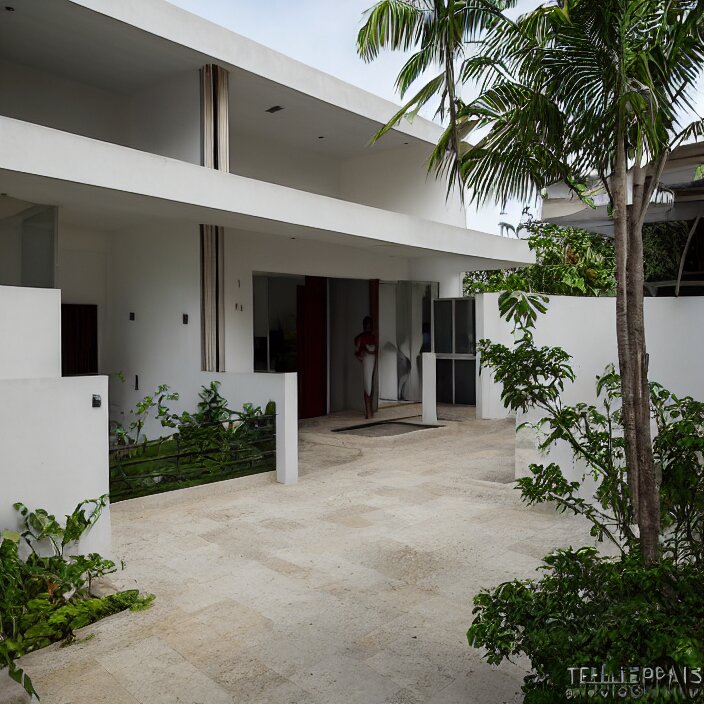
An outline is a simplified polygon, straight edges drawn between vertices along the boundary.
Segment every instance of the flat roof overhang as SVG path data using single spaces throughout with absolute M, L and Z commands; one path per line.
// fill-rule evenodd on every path
M 472 265 L 499 268 L 523 265 L 535 261 L 526 242 L 439 223 L 222 172 L 0 116 L 0 191 L 16 199 L 58 206 L 70 213 L 92 216 L 107 230 L 122 229 L 149 218 L 171 219 L 334 242 L 350 246 L 383 248 L 383 253 L 393 256 L 413 257 L 453 255 L 472 259 Z
M 419 117 L 411 122 L 404 120 L 370 148 L 371 137 L 399 110 L 396 104 L 297 61 L 162 0 L 141 0 L 137 2 L 116 2 L 112 0 L 14 0 L 15 12 L 4 13 L 0 25 L 0 59 L 50 73 L 118 95 L 130 96 L 177 74 L 197 70 L 207 63 L 218 63 L 230 72 L 230 120 L 233 131 L 342 159 L 410 144 L 434 146 L 443 131 L 439 125 Z M 266 114 L 267 109 L 278 104 L 286 109 L 275 114 Z
M 564 205 L 567 214 L 561 215 L 544 214 L 544 220 L 565 227 L 574 227 L 611 236 L 613 232 L 613 221 L 606 206 L 600 206 L 593 209 L 583 205 L 579 207 L 572 201 L 566 201 Z M 654 203 L 650 205 L 645 219 L 645 223 L 669 222 L 687 220 L 692 220 L 699 216 L 704 215 L 704 198 L 699 196 L 690 198 L 677 198 L 674 203 Z M 559 212 L 559 203 L 552 203 L 552 213 Z
M 207 57 L 227 68 L 237 68 L 384 125 L 398 111 L 398 105 L 317 69 L 289 57 L 228 29 L 162 0 L 141 0 L 137 2 L 116 2 L 112 0 L 70 0 L 70 4 L 88 9 L 165 40 Z M 429 120 L 419 117 L 412 121 L 402 120 L 396 130 L 432 144 L 436 143 L 444 130 L 441 126 Z

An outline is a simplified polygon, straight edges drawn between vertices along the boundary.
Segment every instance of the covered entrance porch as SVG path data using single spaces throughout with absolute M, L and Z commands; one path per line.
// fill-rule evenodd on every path
M 312 276 L 256 272 L 253 276 L 253 354 L 255 372 L 297 372 L 298 379 L 299 418 L 310 418 L 345 411 L 364 413 L 363 377 L 361 364 L 355 356 L 354 340 L 362 331 L 364 318 L 371 317 L 373 334 L 377 341 L 378 354 L 373 386 L 373 407 L 422 401 L 422 353 L 431 351 L 432 305 L 438 298 L 439 286 L 438 282 L 402 281 L 381 281 L 374 279 Z

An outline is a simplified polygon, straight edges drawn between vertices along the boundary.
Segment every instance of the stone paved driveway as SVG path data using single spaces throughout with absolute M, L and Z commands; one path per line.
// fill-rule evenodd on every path
M 380 439 L 329 433 L 330 426 L 351 421 L 348 417 L 304 424 L 301 447 L 301 481 L 296 487 L 279 486 L 268 474 L 114 505 L 112 515 L 116 552 L 128 565 L 113 581 L 121 588 L 137 587 L 158 595 L 152 610 L 121 614 L 83 630 L 91 638 L 66 648 L 54 646 L 24 658 L 22 664 L 32 676 L 45 704 L 382 704 L 519 702 L 523 672 L 519 666 L 491 668 L 466 643 L 465 632 L 471 620 L 471 598 L 479 589 L 513 577 L 531 575 L 543 554 L 556 545 L 588 542 L 586 527 L 578 520 L 522 507 L 512 486 L 514 435 L 512 422 L 475 421 L 471 413 L 455 414 L 445 427 Z M 1 679 L 0 702 L 25 701 L 16 689 Z M 386 412 L 411 413 L 413 408 Z

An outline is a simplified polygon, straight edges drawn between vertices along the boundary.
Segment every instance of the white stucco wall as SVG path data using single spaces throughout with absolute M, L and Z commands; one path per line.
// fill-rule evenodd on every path
M 11 379 L 57 377 L 61 375 L 61 357 L 60 334 L 61 328 L 60 291 L 53 289 L 40 289 L 4 286 L 0 286 L 0 379 Z
M 427 161 L 432 148 L 428 145 L 409 144 L 396 149 L 373 150 L 342 162 L 340 173 L 340 195 L 343 199 L 426 219 L 462 227 L 466 226 L 465 214 L 456 195 L 446 199 L 447 181 L 427 173 Z
M 99 88 L 74 81 L 55 74 L 15 63 L 0 60 L 0 114 L 85 136 L 121 144 L 127 144 L 126 113 L 124 97 Z
M 136 149 L 189 162 L 189 163 L 201 165 L 201 133 L 200 88 L 199 72 L 195 70 L 171 75 L 154 84 L 141 89 L 128 98 L 127 107 L 129 126 L 128 145 Z
M 547 314 L 538 317 L 535 333 L 536 345 L 561 346 L 573 357 L 572 364 L 577 380 L 568 387 L 562 397 L 565 403 L 592 402 L 596 399 L 594 380 L 610 362 L 617 365 L 617 355 L 615 325 L 615 298 L 591 298 L 551 296 Z M 647 344 L 650 359 L 649 378 L 660 383 L 678 395 L 690 395 L 704 400 L 704 375 L 701 371 L 701 350 L 704 343 L 704 300 L 698 297 L 666 298 L 645 298 L 645 317 Z M 484 294 L 477 297 L 477 336 L 511 345 L 510 324 L 498 318 L 498 294 Z M 483 418 L 505 417 L 497 386 L 488 382 L 483 370 L 480 382 Z
M 575 383 L 567 385 L 561 398 L 564 404 L 596 403 L 595 381 L 609 363 L 617 366 L 614 298 L 586 298 L 551 296 L 547 314 L 538 317 L 535 332 L 536 345 L 560 346 L 572 356 L 571 365 L 576 375 Z M 704 300 L 698 297 L 668 298 L 645 298 L 645 319 L 649 364 L 649 378 L 660 383 L 678 396 L 689 395 L 699 400 L 704 399 L 704 375 L 701 371 L 701 350 L 704 343 Z M 511 346 L 510 324 L 500 319 L 498 312 L 498 294 L 486 294 L 477 297 L 477 335 Z M 477 414 L 484 419 L 506 417 L 507 412 L 500 400 L 500 389 L 485 369 L 478 377 Z M 516 455 L 516 476 L 524 474 L 529 463 L 539 461 L 533 437 L 524 430 L 519 437 Z M 571 479 L 581 477 L 584 468 L 573 464 L 571 453 L 565 444 L 559 444 L 549 452 L 549 458 L 540 460 L 557 462 Z M 529 418 L 538 418 L 537 413 L 530 412 Z
M 120 411 L 130 408 L 162 382 L 179 390 L 183 379 L 201 370 L 200 266 L 199 227 L 187 223 L 167 222 L 110 233 L 108 248 L 107 305 L 105 344 L 101 372 L 108 374 L 122 373 L 126 377 L 124 382 L 111 378 L 111 417 L 117 417 Z M 135 390 L 135 376 L 139 376 L 139 388 Z M 188 315 L 188 324 L 183 324 L 183 313 Z M 130 321 L 130 313 L 134 313 L 135 319 Z
M 230 171 L 235 174 L 265 181 L 331 197 L 340 197 L 340 162 L 328 156 L 312 150 L 303 151 L 295 148 L 285 142 L 285 134 L 277 141 L 264 139 L 232 130 L 230 134 Z
M 19 523 L 12 504 L 20 500 L 32 509 L 43 508 L 54 514 L 60 522 L 83 500 L 96 498 L 108 492 L 108 466 L 107 379 L 103 377 L 86 377 L 0 380 L 0 485 L 2 489 L 0 505 L 0 529 L 19 529 Z M 98 523 L 81 542 L 80 549 L 84 553 L 96 551 L 108 557 L 112 551 L 109 508 L 104 511 Z M 93 394 L 102 396 L 102 408 L 92 408 Z
M 198 71 L 173 74 L 152 85 L 146 86 L 131 95 L 117 93 L 63 77 L 48 70 L 40 70 L 15 63 L 0 60 L 0 114 L 76 134 L 198 164 L 201 162 L 200 133 L 200 88 Z
M 56 285 L 61 291 L 61 304 L 90 304 L 97 305 L 98 345 L 98 369 L 104 368 L 106 318 L 107 314 L 107 278 L 108 234 L 97 230 L 88 230 L 65 225 L 59 219 L 56 277 Z

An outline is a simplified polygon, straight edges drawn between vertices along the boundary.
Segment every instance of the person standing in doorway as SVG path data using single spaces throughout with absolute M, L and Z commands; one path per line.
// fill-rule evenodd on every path
M 355 356 L 361 362 L 363 377 L 365 416 L 366 420 L 372 418 L 373 414 L 372 396 L 374 375 L 376 366 L 377 350 L 377 341 L 373 331 L 373 322 L 371 316 L 366 316 L 363 321 L 363 332 L 356 336 L 354 341 L 355 347 Z

